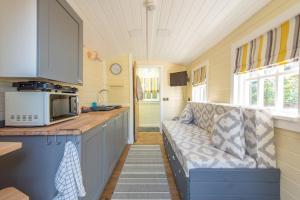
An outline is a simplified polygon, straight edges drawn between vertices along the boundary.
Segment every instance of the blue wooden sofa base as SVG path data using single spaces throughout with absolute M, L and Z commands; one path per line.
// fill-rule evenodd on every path
M 183 200 L 280 200 L 280 169 L 230 169 L 200 168 L 189 170 L 189 177 L 187 177 L 170 144 L 164 133 L 163 134 L 164 145 L 176 182 L 177 188 Z

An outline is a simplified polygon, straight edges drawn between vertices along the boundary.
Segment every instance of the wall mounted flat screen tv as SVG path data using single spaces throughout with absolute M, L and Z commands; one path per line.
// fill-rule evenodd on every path
M 188 81 L 188 78 L 187 71 L 181 71 L 183 72 L 170 73 L 170 86 L 186 86 Z

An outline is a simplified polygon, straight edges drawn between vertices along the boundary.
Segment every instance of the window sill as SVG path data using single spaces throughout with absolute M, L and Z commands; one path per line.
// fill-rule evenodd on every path
M 268 109 L 269 108 L 258 107 L 248 106 L 238 105 L 236 106 L 241 106 L 245 108 L 258 109 L 264 109 L 271 113 L 272 116 L 274 121 L 274 127 L 277 128 L 283 129 L 295 132 L 300 133 L 300 114 L 298 114 L 295 112 L 280 112 Z
M 159 101 L 154 100 L 152 101 L 147 101 L 143 100 L 138 102 L 141 104 L 158 104 L 161 102 Z
M 300 116 L 296 114 L 292 113 L 294 114 L 278 114 L 275 113 L 273 114 L 272 115 L 275 120 L 280 120 L 294 122 L 299 122 L 300 118 Z
M 300 133 L 300 116 L 295 114 L 273 114 L 274 123 L 274 127 L 287 130 L 296 132 Z

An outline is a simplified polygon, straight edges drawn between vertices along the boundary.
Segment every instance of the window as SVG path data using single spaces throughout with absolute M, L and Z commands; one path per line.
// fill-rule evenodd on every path
M 143 90 L 143 97 L 144 97 L 143 101 L 159 101 L 159 78 L 154 77 L 152 78 L 142 78 L 141 82 Z
M 200 84 L 202 85 L 193 86 L 192 89 L 192 101 L 197 102 L 205 102 L 206 100 L 206 84 Z
M 288 63 L 267 68 L 256 71 L 238 74 L 234 74 L 234 102 L 241 105 L 261 107 L 271 108 L 274 112 L 287 113 L 291 113 L 298 114 L 299 102 L 299 61 L 293 61 Z
M 192 71 L 193 80 L 192 83 L 192 101 L 197 102 L 205 102 L 207 99 L 207 73 L 207 69 L 206 65 L 204 65 Z
M 144 67 L 142 68 L 138 68 L 137 70 L 137 74 L 140 80 L 143 91 L 143 101 L 148 101 L 146 102 L 155 101 L 160 101 L 160 69 L 156 67 Z

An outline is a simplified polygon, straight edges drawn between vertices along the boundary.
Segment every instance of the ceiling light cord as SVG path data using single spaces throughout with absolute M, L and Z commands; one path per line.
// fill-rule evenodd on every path
M 149 12 L 148 14 L 149 10 L 147 8 L 146 11 L 146 58 L 148 63 L 149 59 L 149 36 L 148 32 L 149 28 L 149 23 L 148 18 Z
M 146 58 L 148 63 L 149 59 L 149 50 L 150 52 L 149 47 L 149 12 L 153 11 L 155 8 L 154 0 L 145 0 L 144 5 L 146 9 Z

